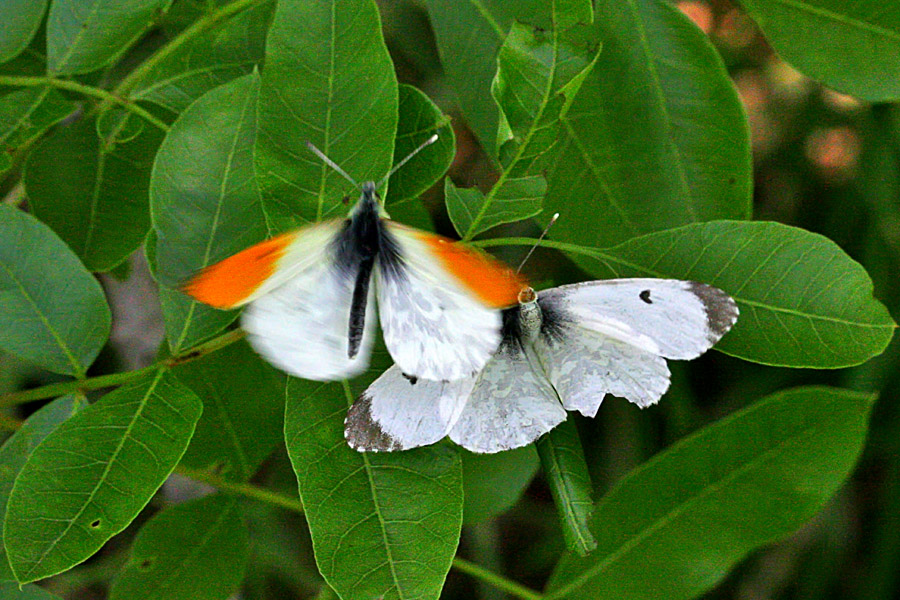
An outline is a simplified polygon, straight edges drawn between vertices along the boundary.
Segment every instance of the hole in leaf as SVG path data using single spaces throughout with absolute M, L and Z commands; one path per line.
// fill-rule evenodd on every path
M 102 520 L 98 519 L 90 523 L 90 527 L 95 529 L 99 528 L 101 524 L 101 521 Z

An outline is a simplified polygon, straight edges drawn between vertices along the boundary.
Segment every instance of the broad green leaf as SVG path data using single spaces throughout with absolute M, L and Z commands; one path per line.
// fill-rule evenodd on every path
M 104 67 L 120 55 L 152 25 L 153 20 L 170 4 L 171 0 L 54 0 L 50 8 L 47 26 L 47 49 L 48 71 L 53 74 L 74 74 L 90 72 Z
M 0 32 L 0 63 L 10 60 L 27 48 L 38 29 L 45 13 L 49 0 L 6 0 L 0 10 L 0 21 L 4 22 Z
M 505 180 L 500 184 L 500 188 L 490 193 L 491 202 L 485 202 L 485 195 L 476 188 L 461 189 L 455 187 L 448 177 L 445 181 L 444 190 L 447 209 L 451 220 L 460 236 L 467 239 L 498 225 L 522 220 L 540 213 L 542 198 L 546 190 L 546 182 L 543 177 L 537 175 Z
M 435 184 L 446 172 L 453 160 L 455 153 L 455 136 L 448 117 L 422 92 L 410 85 L 402 84 L 399 88 L 399 117 L 394 149 L 393 161 L 395 165 L 404 159 L 433 133 L 439 135 L 438 140 L 420 152 L 390 177 L 386 203 L 388 207 L 404 200 L 415 198 Z
M 154 102 L 175 112 L 182 112 L 194 101 L 208 91 L 238 77 L 249 73 L 261 62 L 264 52 L 266 31 L 275 3 L 264 3 L 239 13 L 218 26 L 192 38 L 150 69 L 129 95 L 134 99 Z
M 730 294 L 738 303 L 740 314 L 737 324 L 716 346 L 719 351 L 751 361 L 776 366 L 822 368 L 839 368 L 859 364 L 883 352 L 893 335 L 896 325 L 883 305 L 873 297 L 873 284 L 864 268 L 849 257 L 833 242 L 823 236 L 777 223 L 718 221 L 687 226 L 644 236 L 606 250 L 577 248 L 579 264 L 599 277 L 658 277 L 694 280 L 716 286 Z
M 852 469 L 864 443 L 873 395 L 825 387 L 803 387 L 772 395 L 678 442 L 626 476 L 598 503 L 590 526 L 599 546 L 589 557 L 564 556 L 548 584 L 547 600 L 566 598 L 616 600 L 686 600 L 699 596 L 723 578 L 730 568 L 753 550 L 789 534 L 810 519 L 840 487 Z
M 530 445 L 518 449 L 492 454 L 476 454 L 459 448 L 462 459 L 464 482 L 464 512 L 463 521 L 466 526 L 485 521 L 501 514 L 513 506 L 519 499 L 537 472 L 539 463 L 535 447 Z
M 491 85 L 497 70 L 496 57 L 512 23 L 518 21 L 545 27 L 551 26 L 546 0 L 528 0 L 513 2 L 498 0 L 475 0 L 467 2 L 449 2 L 445 0 L 425 0 L 444 70 L 457 98 L 459 105 L 468 125 L 475 134 L 488 154 L 497 157 L 496 142 L 498 126 L 498 109 L 491 95 Z
M 284 381 L 282 376 L 253 352 L 245 341 L 241 341 L 179 367 L 174 371 L 177 377 L 203 401 L 204 411 L 187 451 L 181 463 L 198 470 L 213 470 L 229 480 L 247 481 L 283 438 L 284 392 Z
M 53 401 L 43 407 L 28 418 L 19 430 L 6 440 L 0 450 L 0 515 L 5 515 L 10 493 L 16 478 L 31 454 L 41 441 L 61 423 L 83 408 L 85 404 L 84 399 L 71 394 Z M 5 547 L 0 547 L 0 580 L 15 580 L 7 559 Z M 0 523 L 0 538 L 2 538 L 3 523 Z
M 278 4 L 267 41 L 265 67 L 262 73 L 259 100 L 259 132 L 256 150 L 256 169 L 263 196 L 263 208 L 277 231 L 329 217 L 342 216 L 346 209 L 341 199 L 349 193 L 357 193 L 348 182 L 309 151 L 305 143 L 313 143 L 358 182 L 381 179 L 390 169 L 397 126 L 398 98 L 396 76 L 382 36 L 379 13 L 374 0 L 333 0 L 329 2 L 283 2 Z
M 19 583 L 5 582 L 0 582 L 0 598 L 7 600 L 60 600 L 59 597 L 52 594 L 35 585 L 28 585 L 20 588 Z
M 805 74 L 841 91 L 875 102 L 882 102 L 900 99 L 900 80 L 895 75 L 900 72 L 900 4 L 893 2 L 847 2 L 840 0 L 741 0 L 741 4 L 758 24 L 775 49 L 783 58 Z
M 11 164 L 11 158 L 19 149 L 27 146 L 35 141 L 51 127 L 73 112 L 76 106 L 64 98 L 55 90 L 49 87 L 41 87 L 25 88 L 9 92 L 0 97 L 0 162 L 7 160 L 6 166 L 0 165 L 0 176 Z
M 207 93 L 191 106 L 174 122 L 157 155 L 150 184 L 150 198 L 153 226 L 156 236 L 155 250 L 156 276 L 163 286 L 175 287 L 200 270 L 264 239 L 267 229 L 254 176 L 253 152 L 256 133 L 256 104 L 259 82 L 258 74 L 254 73 L 234 80 Z M 219 332 L 236 318 L 237 311 L 220 311 L 194 301 L 177 290 L 163 289 L 161 293 L 168 342 L 173 352 L 189 347 Z
M 578 432 L 572 419 L 567 420 L 537 440 L 536 446 L 541 462 L 542 468 L 553 496 L 567 548 L 580 556 L 586 556 L 598 546 L 588 526 L 589 519 L 593 511 L 592 486 L 584 454 Z
M 354 397 L 346 383 L 322 384 L 292 379 L 289 385 L 285 421 L 285 439 L 298 482 L 319 570 L 326 581 L 345 600 L 365 598 L 434 600 L 438 598 L 458 543 L 462 518 L 462 470 L 458 453 L 449 445 L 437 445 L 399 453 L 359 453 L 347 445 L 343 432 L 347 410 Z
M 750 215 L 752 182 L 749 137 L 745 114 L 720 57 L 705 35 L 669 0 L 601 0 L 596 6 L 595 35 L 603 47 L 600 60 L 584 81 L 564 117 L 560 145 L 546 174 L 548 188 L 543 208 L 561 215 L 549 237 L 607 247 L 639 235 L 697 221 L 746 218 Z
M 249 553 L 249 533 L 243 520 L 237 499 L 216 494 L 166 509 L 156 514 L 141 530 L 135 540 L 130 559 L 111 587 L 110 600 L 172 600 L 176 599 L 207 600 L 224 600 L 236 591 L 243 577 Z
M 87 367 L 93 362 L 109 335 L 111 316 L 101 287 L 64 243 L 46 226 L 30 215 L 9 206 L 0 206 L 0 348 L 51 371 L 83 377 Z
M 18 582 L 27 583 L 62 572 L 92 556 L 108 539 L 125 528 L 137 515 L 172 471 L 185 451 L 202 409 L 200 400 L 172 376 L 161 370 L 130 385 L 108 394 L 58 427 L 34 451 L 16 481 L 9 500 L 4 532 L 4 541 L 12 569 Z
M 163 137 L 159 130 L 140 121 L 133 114 L 116 111 L 99 125 L 92 119 L 83 119 L 67 127 L 61 127 L 32 151 L 26 164 L 24 181 L 31 208 L 36 216 L 49 225 L 78 254 L 90 271 L 107 271 L 118 265 L 141 244 L 150 226 L 148 192 L 153 157 Z M 97 136 L 98 127 L 108 135 L 102 139 Z

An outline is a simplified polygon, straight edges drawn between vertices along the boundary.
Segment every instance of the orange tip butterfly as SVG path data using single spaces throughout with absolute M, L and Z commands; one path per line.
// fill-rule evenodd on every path
M 296 377 L 324 381 L 348 378 L 363 372 L 368 365 L 376 322 L 375 309 L 376 299 L 386 347 L 401 370 L 424 380 L 449 380 L 467 377 L 483 368 L 501 342 L 501 309 L 513 305 L 524 282 L 512 269 L 477 249 L 391 221 L 380 204 L 377 189 L 411 157 L 438 138 L 435 134 L 396 166 L 377 184 L 371 180 L 360 185 L 310 143 L 308 148 L 362 191 L 348 218 L 317 223 L 261 242 L 203 270 L 183 287 L 184 292 L 199 301 L 224 310 L 246 305 L 241 322 L 254 349 L 272 364 Z
M 696 282 L 661 279 L 620 279 L 587 282 L 553 288 L 536 293 L 528 286 L 521 289 L 518 305 L 503 312 L 502 343 L 480 373 L 454 381 L 427 381 L 407 374 L 401 365 L 393 365 L 369 387 L 352 406 L 345 423 L 345 435 L 350 446 L 360 451 L 395 451 L 431 444 L 447 436 L 470 452 L 491 453 L 527 445 L 563 421 L 569 409 L 593 418 L 606 394 L 623 397 L 643 408 L 655 404 L 669 387 L 669 373 L 665 359 L 692 360 L 713 346 L 736 322 L 739 311 L 733 299 L 715 287 Z

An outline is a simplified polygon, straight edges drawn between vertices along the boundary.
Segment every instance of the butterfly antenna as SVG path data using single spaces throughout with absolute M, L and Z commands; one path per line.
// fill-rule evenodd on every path
M 353 184 L 356 188 L 360 188 L 360 185 L 348 174 L 345 171 L 310 142 L 307 141 L 306 144 L 309 150 L 318 156 L 325 164 L 329 166 Z
M 516 271 L 517 275 L 519 273 L 524 265 L 546 235 L 551 227 L 556 221 L 560 217 L 559 213 L 555 213 L 552 217 L 550 221 L 534 244 L 533 244 L 528 252 L 519 265 Z
M 438 134 L 434 134 L 432 135 L 392 168 L 389 173 L 382 178 L 378 183 L 376 187 L 379 188 L 397 171 L 418 153 L 425 148 L 438 140 Z

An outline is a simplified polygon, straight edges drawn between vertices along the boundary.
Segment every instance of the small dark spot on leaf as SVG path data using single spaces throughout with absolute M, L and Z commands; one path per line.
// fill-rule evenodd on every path
M 402 373 L 403 377 L 407 379 L 410 383 L 411 385 L 415 385 L 419 379 L 415 376 L 409 375 L 405 373 Z
M 99 519 L 97 519 L 90 524 L 90 527 L 95 529 L 99 528 L 101 524 L 101 520 Z
M 148 570 L 153 564 L 153 560 L 148 558 L 149 559 L 145 559 L 139 564 L 139 568 L 142 570 Z
M 729 176 L 728 183 L 730 185 L 734 185 L 736 182 L 736 177 L 732 176 L 730 178 Z
M 345 205 L 349 205 L 350 199 L 350 197 L 346 195 L 342 197 L 342 203 Z
M 643 290 L 639 295 L 641 300 L 648 304 L 652 304 L 653 303 L 650 297 L 650 290 Z

